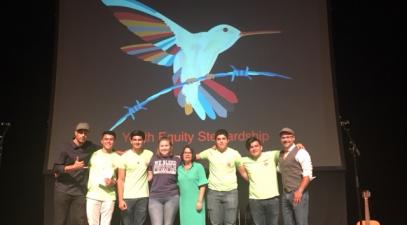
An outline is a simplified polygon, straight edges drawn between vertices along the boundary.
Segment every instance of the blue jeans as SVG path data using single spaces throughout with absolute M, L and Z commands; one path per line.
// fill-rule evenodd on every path
M 281 200 L 282 212 L 283 217 L 284 225 L 308 225 L 309 202 L 309 195 L 308 191 L 304 191 L 306 192 L 303 192 L 302 198 L 299 204 L 295 205 L 292 203 L 294 192 L 283 192 Z
M 151 225 L 173 225 L 175 219 L 178 211 L 179 203 L 179 195 L 174 195 L 176 196 L 170 196 L 162 198 L 152 198 L 150 197 L 148 206 L 151 223 Z
M 121 211 L 121 216 L 123 225 L 143 225 L 146 219 L 147 213 L 148 204 L 149 200 L 148 197 L 146 197 L 142 198 L 128 199 L 124 199 L 125 202 L 127 206 L 127 210 Z
M 235 225 L 237 216 L 238 202 L 238 191 L 237 189 L 229 191 L 217 191 L 208 189 L 207 200 L 207 204 L 209 216 L 212 225 Z
M 279 209 L 279 196 L 268 199 L 249 199 L 250 213 L 251 211 L 252 218 L 255 225 L 278 225 Z

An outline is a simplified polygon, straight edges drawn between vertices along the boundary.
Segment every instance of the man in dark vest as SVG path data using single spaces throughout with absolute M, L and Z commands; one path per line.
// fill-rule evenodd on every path
M 279 170 L 282 176 L 283 192 L 281 196 L 281 202 L 284 225 L 308 225 L 309 201 L 309 194 L 307 188 L 310 182 L 313 178 L 312 173 L 312 164 L 310 154 L 304 149 L 298 149 L 295 144 L 295 132 L 289 128 L 283 128 L 280 132 L 280 139 L 283 149 L 280 154 L 279 163 Z

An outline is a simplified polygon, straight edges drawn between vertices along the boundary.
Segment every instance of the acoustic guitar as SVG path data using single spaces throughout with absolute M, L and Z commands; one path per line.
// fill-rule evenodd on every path
M 370 220 L 370 214 L 369 209 L 368 198 L 371 196 L 370 191 L 366 190 L 364 192 L 363 190 L 362 196 L 364 200 L 365 216 L 365 220 L 362 221 L 362 224 L 361 224 L 359 220 L 356 224 L 356 225 L 380 225 L 380 223 L 378 221 L 374 220 Z

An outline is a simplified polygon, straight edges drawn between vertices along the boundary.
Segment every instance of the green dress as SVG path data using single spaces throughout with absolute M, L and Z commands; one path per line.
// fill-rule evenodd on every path
M 180 202 L 179 206 L 180 212 L 180 225 L 205 225 L 205 201 L 203 200 L 202 206 L 202 210 L 198 212 L 196 209 L 196 202 L 198 198 L 199 192 L 199 187 L 208 183 L 205 172 L 204 167 L 199 163 L 194 162 L 189 170 L 184 169 L 183 165 L 178 167 L 178 183 L 180 194 Z

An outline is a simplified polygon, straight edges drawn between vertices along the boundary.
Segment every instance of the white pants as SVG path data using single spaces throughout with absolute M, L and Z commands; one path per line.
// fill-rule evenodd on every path
M 88 222 L 89 225 L 110 225 L 115 204 L 115 201 L 112 200 L 108 201 L 103 201 L 87 198 L 86 205 L 87 216 Z

